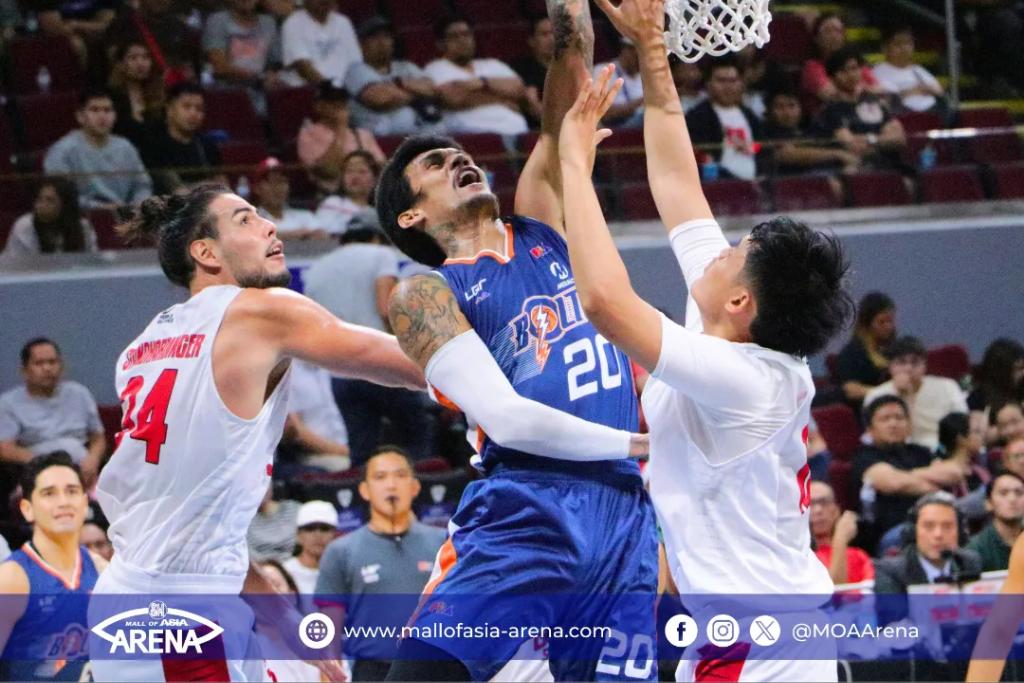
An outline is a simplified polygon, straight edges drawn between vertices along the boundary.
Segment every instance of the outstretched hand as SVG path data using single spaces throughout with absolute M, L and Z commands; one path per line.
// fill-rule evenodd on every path
M 593 167 L 597 145 L 612 134 L 611 130 L 597 128 L 599 122 L 613 103 L 623 83 L 621 78 L 611 81 L 611 77 L 614 71 L 613 65 L 608 65 L 601 70 L 596 81 L 588 79 L 581 88 L 575 102 L 563 119 L 559 139 L 559 154 L 562 162 L 584 168 L 589 172 Z
M 613 4 L 613 0 L 595 0 L 597 4 L 621 34 L 639 46 L 644 39 L 653 35 L 660 36 L 664 33 L 665 0 L 620 0 L 617 5 Z

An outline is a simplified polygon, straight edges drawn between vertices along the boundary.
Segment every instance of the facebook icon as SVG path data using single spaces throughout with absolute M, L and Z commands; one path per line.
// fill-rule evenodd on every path
M 682 614 L 678 614 L 669 619 L 665 625 L 665 635 L 668 641 L 673 645 L 681 648 L 686 647 L 694 643 L 698 636 L 698 627 L 694 619 L 688 615 Z

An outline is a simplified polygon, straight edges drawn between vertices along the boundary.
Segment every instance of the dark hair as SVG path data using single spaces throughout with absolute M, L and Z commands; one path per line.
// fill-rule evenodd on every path
M 42 253 L 69 252 L 85 252 L 85 239 L 77 187 L 68 179 L 61 177 L 46 177 L 36 187 L 35 197 L 37 198 L 44 188 L 51 187 L 59 197 L 61 204 L 60 212 L 53 222 L 41 222 L 33 210 L 32 223 Z
M 529 26 L 530 26 L 529 35 L 532 38 L 536 32 L 539 25 L 542 21 L 550 20 L 550 17 L 546 14 L 538 13 L 531 16 L 528 20 Z
M 895 309 L 895 304 L 891 297 L 884 293 L 875 291 L 868 293 L 862 297 L 857 307 L 857 314 L 855 328 L 857 332 L 866 332 L 876 317 L 881 313 Z
M 845 24 L 841 15 L 835 12 L 826 12 L 819 15 L 812 24 L 811 34 L 812 40 L 816 39 L 823 25 L 828 21 L 834 19 L 838 19 Z
M 113 101 L 110 91 L 105 88 L 93 86 L 83 90 L 78 99 L 77 108 L 79 111 L 85 108 L 89 102 L 95 99 L 107 99 Z
M 211 202 L 218 196 L 231 192 L 230 188 L 217 184 L 202 184 L 170 195 L 154 196 L 144 200 L 129 219 L 117 226 L 117 230 L 128 243 L 152 240 L 156 242 L 160 264 L 165 275 L 172 282 L 187 288 L 195 271 L 195 264 L 189 252 L 189 246 L 193 241 L 209 237 L 217 237 L 215 219 L 208 211 Z
M 722 56 L 717 57 L 707 60 L 704 68 L 705 78 L 710 79 L 716 70 L 726 68 L 733 68 L 737 70 L 738 74 L 742 77 L 744 72 L 744 68 L 739 62 L 733 54 L 727 54 Z
M 906 33 L 914 35 L 914 29 L 908 24 L 897 24 L 892 24 L 881 26 L 881 42 L 883 45 L 889 42 L 898 35 Z
M 167 89 L 166 97 L 166 101 L 169 105 L 178 98 L 185 95 L 198 95 L 202 96 L 204 92 L 201 86 L 194 81 L 188 80 L 184 80 L 176 83 Z
M 891 361 L 904 356 L 914 356 L 927 359 L 927 351 L 925 346 L 921 340 L 915 337 L 907 335 L 898 338 L 885 350 L 885 356 Z
M 795 99 L 800 103 L 800 93 L 798 88 L 791 83 L 788 82 L 779 84 L 774 88 L 766 93 L 764 99 L 766 105 L 769 109 L 773 105 L 775 98 L 784 96 Z
M 56 342 L 48 338 L 40 336 L 29 340 L 23 346 L 20 351 L 20 356 L 22 367 L 27 367 L 31 357 L 32 349 L 37 346 L 46 344 L 54 347 L 58 356 L 62 355 L 59 347 Z
M 1013 366 L 1024 358 L 1024 346 L 1015 340 L 1007 338 L 998 338 L 987 347 L 977 373 L 977 382 L 987 405 L 1000 401 L 1024 398 L 1024 384 L 1017 386 L 1013 383 Z
M 345 88 L 336 86 L 332 81 L 324 80 L 318 87 L 315 97 L 317 101 L 324 102 L 335 102 L 348 103 L 350 99 L 350 95 Z
M 878 397 L 865 406 L 863 411 L 865 424 L 870 426 L 875 414 L 879 410 L 887 405 L 895 404 L 900 406 L 904 412 L 905 416 L 909 417 L 909 409 L 906 402 L 901 398 L 892 394 L 886 394 Z
M 84 485 L 80 468 L 66 451 L 56 451 L 42 455 L 36 456 L 25 465 L 21 478 L 22 497 L 29 501 L 36 486 L 36 480 L 41 473 L 51 467 L 66 467 L 73 470 L 78 478 L 80 484 Z
M 383 444 L 374 449 L 367 458 L 362 468 L 362 480 L 365 481 L 368 475 L 369 465 L 375 457 L 385 454 L 396 454 L 404 459 L 415 477 L 415 468 L 412 460 L 409 454 L 405 449 L 393 444 Z
M 405 254 L 417 262 L 433 267 L 441 266 L 447 256 L 434 238 L 419 229 L 404 229 L 398 226 L 398 217 L 414 205 L 419 198 L 413 191 L 405 174 L 406 167 L 418 156 L 433 149 L 453 148 L 463 150 L 454 139 L 442 136 L 423 135 L 409 137 L 405 139 L 382 170 L 378 182 L 375 201 L 381 226 L 393 244 Z
M 273 558 L 268 558 L 257 563 L 261 565 L 270 565 L 279 571 L 294 596 L 296 607 L 300 607 L 300 592 L 294 578 L 281 562 Z
M 991 479 L 985 485 L 985 495 L 986 499 L 990 499 L 996 482 L 1000 477 L 1008 476 L 1016 479 L 1022 484 L 1024 484 L 1024 479 L 1017 473 L 1007 469 L 1000 469 L 992 475 Z
M 995 427 L 998 423 L 998 414 L 1008 406 L 1015 406 L 1024 415 L 1024 405 L 1017 401 L 1013 400 L 1008 400 L 991 405 L 989 412 L 989 425 Z
M 940 420 L 938 426 L 939 442 L 946 455 L 951 455 L 955 450 L 958 438 L 964 438 L 968 436 L 970 428 L 969 416 L 965 413 L 959 412 L 954 412 L 948 414 Z
M 840 242 L 834 235 L 812 230 L 806 225 L 784 217 L 779 217 L 755 226 L 750 233 L 750 249 L 744 270 L 757 304 L 757 314 L 750 326 L 752 340 L 761 346 L 793 355 L 804 356 L 819 352 L 846 323 L 852 314 L 853 306 L 844 281 L 849 265 Z
M 443 40 L 450 26 L 457 23 L 465 23 L 472 31 L 473 25 L 467 18 L 457 14 L 449 14 L 441 17 L 435 22 L 434 27 L 435 38 L 438 40 Z
M 836 51 L 826 59 L 825 64 L 826 73 L 831 77 L 844 69 L 848 61 L 855 60 L 859 66 L 863 66 L 864 61 L 860 51 L 856 48 L 851 46 L 846 46 Z

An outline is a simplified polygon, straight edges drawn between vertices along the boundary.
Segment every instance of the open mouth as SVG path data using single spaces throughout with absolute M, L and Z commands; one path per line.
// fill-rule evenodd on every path
M 483 182 L 484 178 L 482 172 L 478 169 L 472 166 L 466 166 L 459 170 L 455 177 L 455 188 L 463 188 L 475 184 Z
M 277 256 L 283 256 L 284 252 L 283 248 L 283 244 L 280 242 L 276 242 L 267 252 L 267 257 L 269 258 Z

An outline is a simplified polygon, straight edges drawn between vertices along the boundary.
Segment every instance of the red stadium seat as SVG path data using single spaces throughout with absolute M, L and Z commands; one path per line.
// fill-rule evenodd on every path
M 520 135 L 516 142 L 517 155 L 513 159 L 514 165 L 519 169 L 521 169 L 534 149 L 540 137 L 539 131 L 530 131 Z
M 988 135 L 979 135 L 968 140 L 967 145 L 970 157 L 974 161 L 980 163 L 999 163 L 1020 161 L 1024 160 L 1024 154 L 1022 150 L 1020 137 L 1015 133 L 1003 133 Z
M 85 213 L 96 234 L 98 247 L 102 250 L 119 250 L 129 248 L 115 231 L 116 217 L 112 211 L 105 209 L 91 209 Z M 141 245 L 131 245 L 136 247 Z
M 812 40 L 807 23 L 799 16 L 791 14 L 784 14 L 773 18 L 771 25 L 771 37 L 764 49 L 764 56 L 771 61 L 789 65 L 800 65 L 811 56 Z
M 630 183 L 621 186 L 620 196 L 624 220 L 655 220 L 659 218 L 657 208 L 647 183 Z
M 453 6 L 457 13 L 466 18 L 473 24 L 478 25 L 495 24 L 522 21 L 524 17 L 519 13 L 518 2 L 489 0 L 453 0 Z M 482 47 L 478 35 L 478 50 Z
M 1010 164 L 998 164 L 991 166 L 990 170 L 993 178 L 993 197 L 997 199 L 1024 199 L 1024 163 L 1012 163 Z
M 831 353 L 833 354 L 827 354 L 825 358 L 825 363 L 829 379 L 831 383 L 837 386 L 840 384 L 838 377 L 838 354 Z
M 378 144 L 385 155 L 390 156 L 395 151 L 405 138 L 403 135 L 392 135 L 390 136 L 382 136 L 377 138 Z
M 107 450 L 108 454 L 112 452 L 115 446 L 115 438 L 117 433 L 121 430 L 122 418 L 121 404 L 114 404 L 112 405 L 104 405 L 98 406 L 99 416 L 102 422 L 107 442 Z
M 836 208 L 840 206 L 840 202 L 834 191 L 829 179 L 822 176 L 797 176 L 785 178 L 778 178 L 772 184 L 772 196 L 776 212 L 786 212 Z
M 205 109 L 206 114 L 205 123 L 206 131 L 222 130 L 228 133 L 230 140 L 265 140 L 264 128 L 258 117 L 247 92 L 240 88 L 212 88 L 204 91 Z
M 257 140 L 255 141 L 231 141 L 220 143 L 218 147 L 221 157 L 221 164 L 226 167 L 232 167 L 227 172 L 230 183 L 234 186 L 240 176 L 246 175 L 251 183 L 256 166 L 270 155 L 265 142 Z
M 756 181 L 738 180 L 732 179 L 703 183 L 704 193 L 715 215 L 749 215 L 759 213 L 763 210 L 760 190 Z
M 932 130 L 940 129 L 944 127 L 941 117 L 936 114 L 929 112 L 916 112 L 910 111 L 897 114 L 896 117 L 902 124 L 907 134 L 912 135 Z
M 523 9 L 525 14 L 528 18 L 547 15 L 547 11 L 546 0 L 523 0 Z
M 378 6 L 377 0 L 344 0 L 338 4 L 338 10 L 350 19 L 354 26 L 358 27 L 360 23 L 373 16 L 380 14 L 380 10 Z
M 892 171 L 880 171 L 854 174 L 844 177 L 853 207 L 867 207 L 897 205 L 906 205 L 911 203 L 911 197 L 901 175 Z
M 985 108 L 962 110 L 959 113 L 959 125 L 962 127 L 985 128 L 993 128 L 1010 127 L 1015 124 L 1009 110 L 1003 107 L 985 107 Z
M 828 470 L 829 482 L 833 488 L 836 501 L 842 510 L 859 510 L 859 497 L 850 489 L 853 485 L 852 472 L 853 466 L 851 462 L 834 459 L 829 465 Z
M 11 86 L 15 94 L 30 94 L 39 92 L 37 81 L 40 69 L 44 65 L 49 72 L 51 80 L 50 92 L 74 91 L 84 87 L 84 78 L 78 60 L 67 39 L 62 36 L 40 36 L 36 37 L 17 37 L 10 42 L 11 78 Z
M 443 458 L 437 457 L 433 457 L 420 460 L 415 462 L 414 468 L 417 473 L 427 473 L 446 472 L 452 469 L 448 461 Z
M 619 52 L 619 40 L 617 32 L 611 27 L 610 23 L 594 15 L 594 63 L 599 64 L 612 61 L 616 58 Z M 595 14 L 600 14 L 599 10 Z
M 0 175 L 10 172 L 13 169 L 12 158 L 14 147 L 14 138 L 13 127 L 8 118 L 6 110 L 0 108 Z
M 438 18 L 445 15 L 446 9 L 444 0 L 383 0 L 383 5 L 387 14 L 391 19 L 397 28 L 418 27 L 431 27 Z M 430 44 L 433 45 L 433 33 L 431 32 Z
M 76 115 L 77 105 L 77 94 L 73 92 L 62 92 L 46 94 L 26 95 L 16 98 L 16 106 L 21 120 L 25 138 L 26 149 L 32 151 L 44 150 L 65 134 L 77 127 Z
M 614 183 L 622 183 L 647 182 L 646 156 L 644 150 L 643 129 L 624 129 L 615 129 L 614 134 L 602 143 L 598 155 L 598 176 L 603 180 Z
M 860 442 L 861 428 L 853 409 L 844 403 L 837 403 L 826 406 L 813 408 L 811 412 L 820 433 L 824 439 L 835 460 L 850 461 Z
M 959 381 L 971 374 L 971 366 L 967 349 L 961 345 L 954 344 L 927 349 L 927 374 L 934 375 Z
M 529 53 L 527 42 L 529 35 L 529 26 L 524 22 L 518 22 L 497 26 L 479 27 L 475 30 L 477 50 L 479 58 L 493 58 L 508 63 Z
M 904 160 L 909 166 L 916 167 L 920 164 L 921 153 L 929 144 L 935 149 L 936 155 L 935 163 L 940 166 L 960 163 L 962 159 L 962 143 L 960 139 L 952 138 L 944 138 L 930 139 L 923 134 L 916 134 L 907 136 L 907 145 L 902 154 Z
M 430 26 L 415 26 L 397 30 L 396 37 L 402 48 L 401 54 L 404 59 L 423 66 L 440 56 L 433 30 Z
M 12 178 L 0 181 L 2 188 L 0 192 L 0 211 L 11 212 L 19 215 L 32 210 L 34 186 L 34 181 L 27 180 L 22 178 L 16 179 Z
M 973 166 L 952 166 L 941 168 L 935 168 L 920 174 L 919 181 L 919 187 L 922 199 L 927 202 L 947 202 L 980 201 L 985 200 L 985 195 L 977 172 Z
M 494 185 L 499 188 L 513 186 L 515 181 L 515 177 L 510 164 L 507 150 L 500 135 L 489 133 L 480 133 L 476 134 L 462 134 L 455 137 L 467 153 L 472 156 L 475 163 L 482 168 L 491 171 L 494 175 Z
M 311 118 L 314 96 L 314 88 L 310 86 L 271 90 L 266 93 L 268 118 L 275 141 L 280 145 L 285 145 L 296 139 L 304 119 Z

